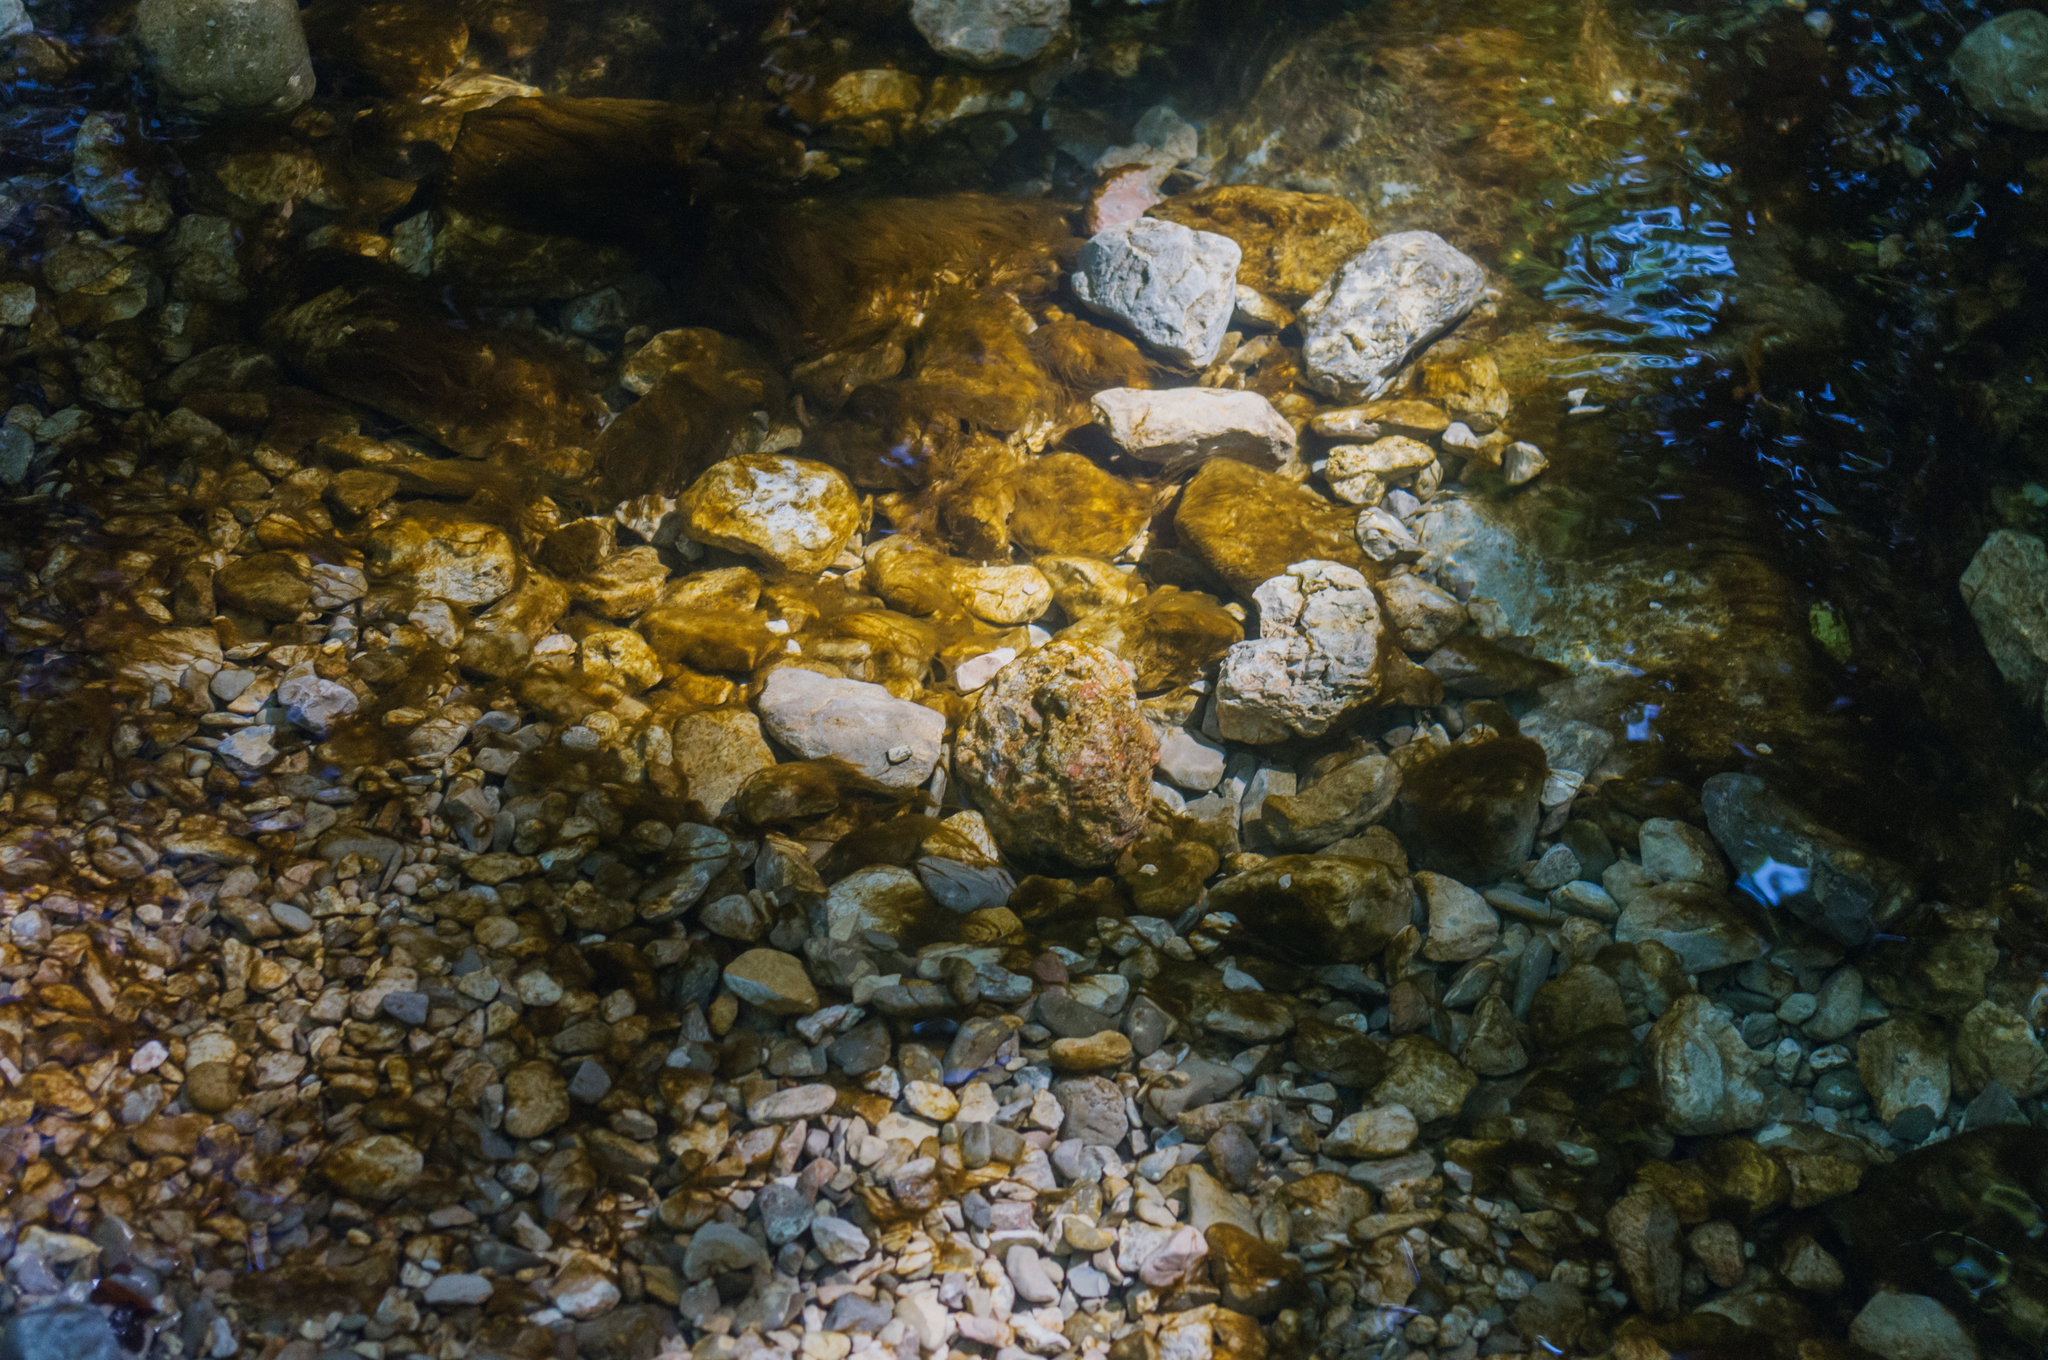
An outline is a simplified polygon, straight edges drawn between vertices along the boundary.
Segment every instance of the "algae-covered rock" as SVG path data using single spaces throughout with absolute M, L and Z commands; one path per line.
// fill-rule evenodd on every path
M 1136 690 L 1149 693 L 1194 681 L 1244 636 L 1241 623 L 1208 595 L 1165 586 L 1133 603 L 1096 610 L 1058 635 L 1062 640 L 1092 644 L 1110 651 L 1133 667 Z
M 1241 596 L 1249 599 L 1260 584 L 1285 572 L 1291 564 L 1311 560 L 1330 560 L 1369 574 L 1378 571 L 1362 551 L 1356 533 L 1357 510 L 1330 502 L 1279 475 L 1263 471 L 1233 459 L 1213 459 L 1203 465 L 1184 490 L 1174 516 L 1174 528 L 1186 545 Z
M 1154 498 L 1150 489 L 1102 470 L 1088 458 L 1073 452 L 1055 452 L 1027 462 L 1016 479 L 1009 534 L 1019 545 L 1034 553 L 1110 558 L 1122 551 L 1148 519 Z
M 1366 217 L 1349 201 L 1334 195 L 1299 192 L 1249 184 L 1230 184 L 1174 196 L 1149 209 L 1151 216 L 1231 238 L 1242 250 L 1237 281 L 1294 308 L 1319 289 L 1347 261 L 1369 245 L 1373 235 Z
M 1525 737 L 1494 737 L 1480 741 L 1463 741 L 1406 767 L 1394 824 L 1417 867 L 1443 873 L 1462 882 L 1485 884 L 1510 876 L 1529 855 L 1535 835 L 1547 765 L 1541 745 Z
M 747 554 L 778 569 L 806 573 L 819 571 L 833 562 L 859 527 L 860 507 L 844 476 L 823 463 L 776 454 L 754 454 L 725 459 L 707 471 L 679 498 L 690 536 L 697 541 Z
M 1210 890 L 1210 904 L 1215 910 L 1229 912 L 1269 950 L 1281 956 L 1317 964 L 1361 962 L 1377 954 L 1410 919 L 1414 898 L 1407 881 L 1381 861 L 1345 856 L 1286 855 L 1271 859 L 1249 871 L 1223 879 Z
M 1957 47 L 1951 65 L 1966 97 L 1979 111 L 1996 120 L 2031 130 L 2048 129 L 2048 17 L 2037 10 L 2024 8 L 2005 13 L 1972 29 Z

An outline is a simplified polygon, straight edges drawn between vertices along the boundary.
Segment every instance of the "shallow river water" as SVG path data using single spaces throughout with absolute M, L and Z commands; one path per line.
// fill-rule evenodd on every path
M 1480 1355 L 1925 1360 L 2041 1356 L 2048 1340 L 2048 892 L 2036 880 L 2048 807 L 2048 400 L 2048 17 L 1978 4 L 1423 0 L 169 0 L 0 2 L 0 1360 L 567 1360 L 1467 1359 Z

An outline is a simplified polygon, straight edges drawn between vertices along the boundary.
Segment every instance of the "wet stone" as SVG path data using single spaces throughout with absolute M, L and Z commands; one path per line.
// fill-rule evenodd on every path
M 215 118 L 281 113 L 296 107 L 312 95 L 316 78 L 294 0 L 235 0 L 147 0 L 137 8 L 136 35 L 165 100 L 197 116 Z
M 1271 744 L 1292 735 L 1321 736 L 1348 714 L 1379 698 L 1386 641 L 1376 598 L 1359 572 L 1338 562 L 1311 560 L 1294 564 L 1252 592 L 1259 609 L 1261 637 L 1232 646 L 1217 677 L 1216 724 L 1225 739 Z
M 1295 465 L 1296 432 L 1263 395 L 1253 392 L 1206 388 L 1179 388 L 1157 391 L 1123 388 L 1096 393 L 1091 404 L 1096 420 L 1128 455 L 1159 466 L 1168 475 L 1186 474 L 1212 458 L 1230 458 L 1267 471 L 1286 471 Z
M 2015 10 L 1973 28 L 1957 47 L 1952 61 L 1953 71 L 1970 103 L 1991 119 L 2038 131 L 2048 126 L 2048 17 L 2032 10 Z
M 1065 32 L 1069 0 L 913 0 L 910 18 L 937 53 L 977 68 L 1003 68 L 1026 62 L 1039 55 Z
M 1082 303 L 1131 327 L 1139 339 L 1177 363 L 1199 370 L 1215 361 L 1235 307 L 1235 277 L 1241 251 L 1229 238 L 1150 218 L 1103 230 L 1083 246 L 1071 284 Z
M 763 725 L 770 736 L 806 760 L 832 756 L 846 760 L 868 776 L 892 788 L 912 787 L 926 782 L 939 758 L 946 729 L 945 717 L 931 708 L 894 697 L 884 687 L 857 680 L 834 678 L 790 665 L 772 672 L 759 700 Z
M 1310 386 L 1336 399 L 1352 402 L 1381 395 L 1391 386 L 1393 375 L 1438 335 L 1463 318 L 1479 302 L 1486 280 L 1481 267 L 1430 232 L 1403 232 L 1379 238 L 1347 262 L 1300 310 L 1304 333 L 1303 357 Z
M 0 1356 L 8 1360 L 120 1360 L 125 1353 L 104 1312 L 99 1307 L 73 1302 L 52 1302 L 24 1308 L 0 1323 Z

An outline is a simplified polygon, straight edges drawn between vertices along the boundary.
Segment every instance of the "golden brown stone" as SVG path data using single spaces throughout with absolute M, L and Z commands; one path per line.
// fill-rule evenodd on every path
M 1358 511 L 1330 502 L 1285 478 L 1230 459 L 1215 459 L 1204 465 L 1185 488 L 1173 521 L 1180 538 L 1240 595 L 1249 598 L 1258 585 L 1297 562 L 1315 559 L 1334 561 L 1357 569 L 1371 582 L 1380 572 L 1359 548 L 1355 530 Z
M 1064 639 L 1093 643 L 1106 648 L 1135 668 L 1134 686 L 1143 693 L 1189 683 L 1204 672 L 1245 635 L 1242 624 L 1210 595 L 1164 586 L 1138 601 L 1116 608 L 1096 611 L 1058 635 Z
M 1304 193 L 1251 185 L 1226 185 L 1174 197 L 1152 208 L 1149 215 L 1231 238 L 1243 252 L 1237 276 L 1242 283 L 1291 307 L 1298 307 L 1347 261 L 1370 243 L 1374 235 L 1364 215 L 1347 200 L 1331 195 Z

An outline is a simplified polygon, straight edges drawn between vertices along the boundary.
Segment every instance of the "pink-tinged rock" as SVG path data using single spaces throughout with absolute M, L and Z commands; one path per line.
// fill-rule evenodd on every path
M 1133 165 L 1112 172 L 1090 198 L 1086 210 L 1085 227 L 1088 235 L 1092 236 L 1108 228 L 1124 225 L 1141 217 L 1152 207 L 1165 200 L 1159 186 L 1164 172 L 1159 166 Z
M 1144 1282 L 1157 1288 L 1164 1288 L 1188 1276 L 1207 1258 L 1207 1242 L 1202 1232 L 1191 1225 L 1184 1225 L 1175 1232 L 1162 1247 L 1146 1260 L 1139 1273 Z
M 1106 865 L 1143 830 L 1159 743 L 1142 714 L 1125 666 L 1109 651 L 1087 643 L 1056 641 L 1007 665 L 990 683 L 979 705 L 960 727 L 955 766 L 971 800 L 983 814 L 999 845 L 1010 854 L 1087 866 Z

